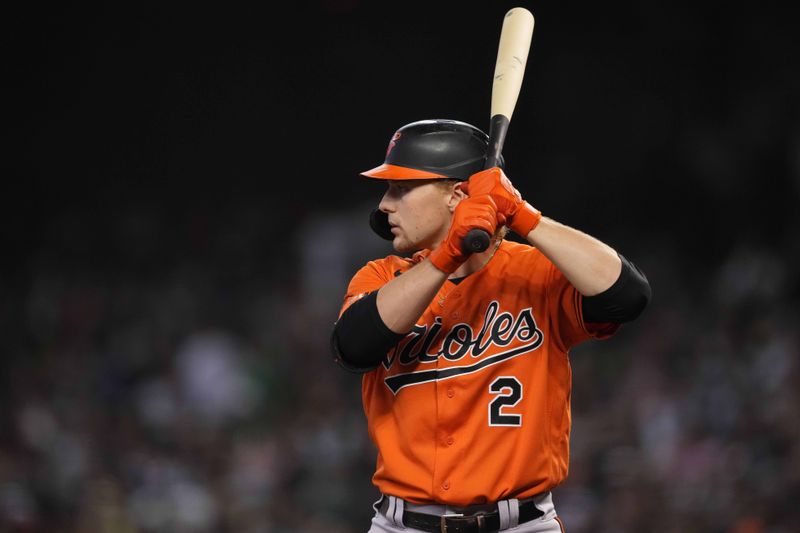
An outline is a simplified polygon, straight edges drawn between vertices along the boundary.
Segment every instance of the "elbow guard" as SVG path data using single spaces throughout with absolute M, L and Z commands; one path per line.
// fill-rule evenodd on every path
M 377 308 L 377 290 L 354 303 L 345 311 L 335 325 L 331 337 L 331 349 L 335 360 L 344 368 L 355 373 L 365 373 L 377 367 L 390 349 L 396 345 L 406 335 L 393 332 L 387 327 L 381 318 Z
M 619 254 L 622 264 L 621 274 L 614 284 L 605 291 L 596 295 L 582 298 L 582 308 L 585 323 L 615 323 L 619 324 L 632 321 L 638 317 L 650 301 L 652 293 L 649 283 L 643 272 L 635 265 Z

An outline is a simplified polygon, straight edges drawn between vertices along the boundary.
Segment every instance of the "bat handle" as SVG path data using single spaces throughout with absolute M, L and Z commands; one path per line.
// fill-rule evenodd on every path
M 489 143 L 484 168 L 485 169 L 491 168 L 499 165 L 500 157 L 504 143 L 507 130 L 510 122 L 509 118 L 501 114 L 498 114 L 491 117 L 489 137 Z M 467 254 L 484 252 L 489 246 L 490 242 L 490 236 L 486 231 L 478 229 L 472 229 L 464 238 L 461 243 L 462 249 Z
M 490 236 L 486 231 L 479 229 L 472 229 L 467 234 L 462 241 L 462 249 L 465 253 L 469 254 L 483 252 L 489 247 L 490 241 Z

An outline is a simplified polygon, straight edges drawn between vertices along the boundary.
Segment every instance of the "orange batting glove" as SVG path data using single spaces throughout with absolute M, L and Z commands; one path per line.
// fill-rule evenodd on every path
M 497 206 L 498 213 L 505 216 L 509 228 L 522 237 L 527 237 L 528 233 L 537 226 L 541 218 L 541 212 L 523 200 L 519 192 L 499 167 L 492 167 L 472 175 L 462 189 L 469 195 L 489 195 L 493 199 Z
M 475 195 L 464 199 L 456 206 L 447 236 L 428 257 L 436 268 L 448 274 L 454 272 L 462 263 L 466 261 L 469 255 L 462 250 L 462 242 L 468 232 L 474 229 L 481 229 L 493 235 L 496 229 L 499 218 L 501 224 L 504 217 L 498 214 L 496 204 L 489 195 Z

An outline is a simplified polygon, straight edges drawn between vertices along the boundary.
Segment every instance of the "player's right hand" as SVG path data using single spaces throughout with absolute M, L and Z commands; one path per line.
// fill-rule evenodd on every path
M 498 207 L 498 212 L 506 217 L 509 227 L 522 237 L 526 237 L 529 232 L 535 228 L 541 218 L 541 213 L 523 200 L 521 195 L 502 170 L 498 167 L 492 167 L 472 175 L 462 189 L 469 195 L 490 195 Z
M 489 235 L 493 235 L 498 224 L 503 224 L 506 217 L 497 212 L 497 207 L 493 199 L 488 195 L 484 194 L 467 197 L 456 206 L 447 236 L 437 248 L 428 256 L 437 269 L 449 274 L 455 271 L 470 256 L 462 250 L 462 242 L 468 232 L 474 229 L 480 229 L 486 231 Z

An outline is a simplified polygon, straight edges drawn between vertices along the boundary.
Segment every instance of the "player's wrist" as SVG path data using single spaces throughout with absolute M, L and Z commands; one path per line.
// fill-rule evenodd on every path
M 526 202 L 523 202 L 510 219 L 507 226 L 513 231 L 522 237 L 526 237 L 539 223 L 542 217 L 541 212 Z
M 454 272 L 466 261 L 467 256 L 456 247 L 454 247 L 445 239 L 439 246 L 430 253 L 429 259 L 436 268 L 446 274 L 450 274 Z

